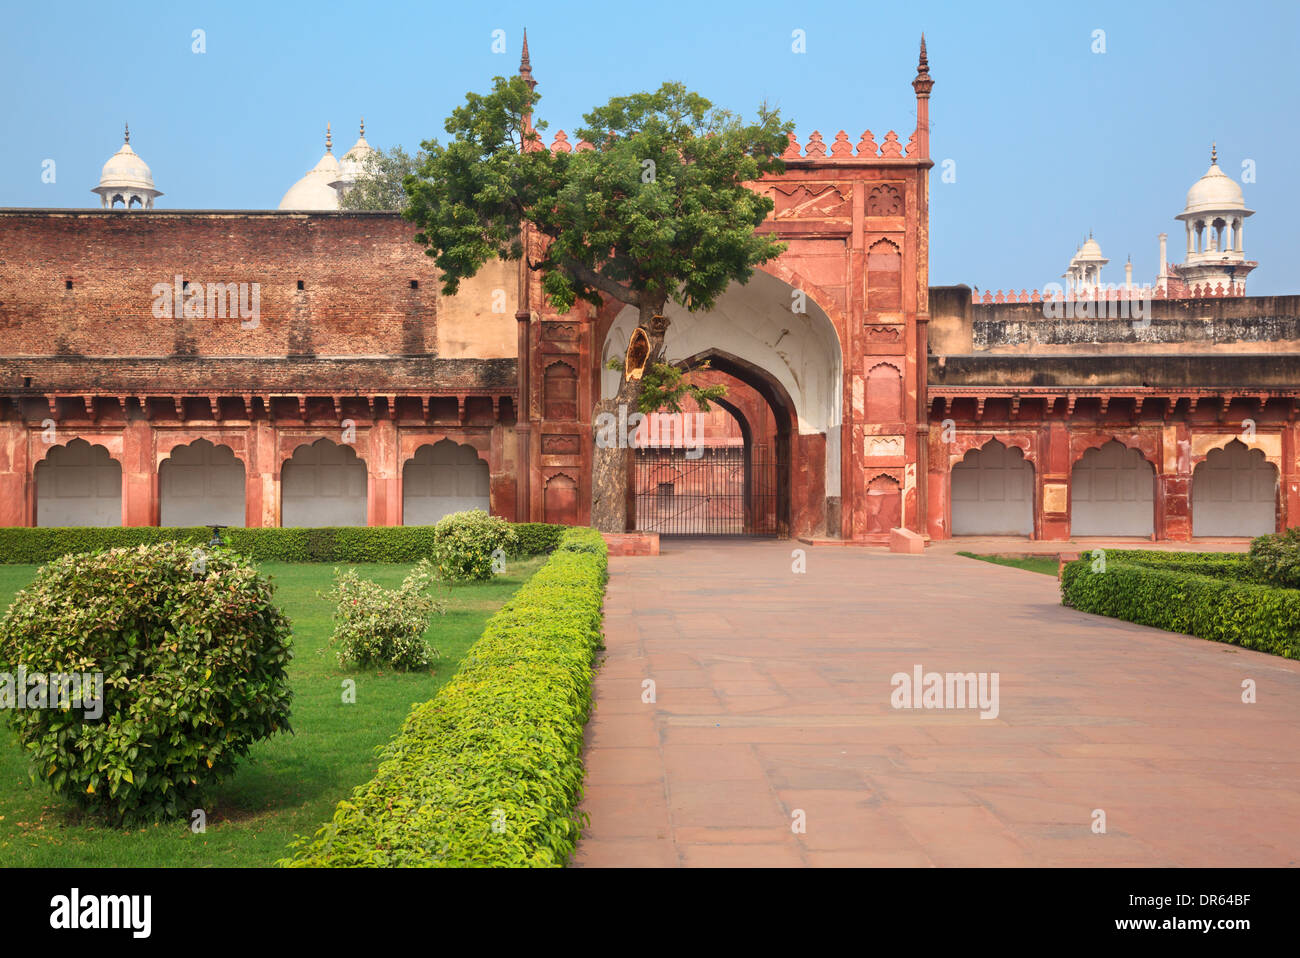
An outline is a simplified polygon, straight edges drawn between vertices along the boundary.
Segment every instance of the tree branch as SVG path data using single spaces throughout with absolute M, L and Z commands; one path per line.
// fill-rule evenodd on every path
M 601 291 L 614 298 L 629 305 L 640 305 L 640 295 L 634 291 L 573 260 L 563 260 L 559 265 L 577 279 L 589 286 Z

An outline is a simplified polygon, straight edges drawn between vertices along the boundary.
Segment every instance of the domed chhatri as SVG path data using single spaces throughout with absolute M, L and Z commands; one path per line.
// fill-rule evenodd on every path
M 281 210 L 314 211 L 339 210 L 339 194 L 332 184 L 340 178 L 341 170 L 339 160 L 332 154 L 332 131 L 327 123 L 326 151 L 316 165 L 287 191 L 277 207 Z
M 91 190 L 100 195 L 102 208 L 117 208 L 120 202 L 122 209 L 129 210 L 136 208 L 153 209 L 155 198 L 164 194 L 156 189 L 149 165 L 130 147 L 129 124 L 124 128 L 124 145 L 103 165 L 99 185 Z
M 1217 164 L 1217 146 L 1212 146 L 1211 165 L 1205 174 L 1188 190 L 1184 215 L 1206 212 L 1233 211 L 1245 211 L 1244 197 L 1240 185 L 1224 173 Z
M 1063 276 L 1066 280 L 1067 291 L 1078 292 L 1095 288 L 1100 284 L 1100 271 L 1109 261 L 1103 254 L 1100 246 L 1090 233 L 1088 237 L 1073 256 L 1066 271 Z
M 1187 284 L 1221 285 L 1226 289 L 1243 292 L 1246 277 L 1256 264 L 1248 261 L 1244 252 L 1244 220 L 1255 212 L 1246 207 L 1240 184 L 1221 170 L 1217 163 L 1217 144 L 1211 148 L 1211 166 L 1188 190 L 1184 211 L 1175 217 L 1184 222 L 1187 240 L 1186 260 L 1177 272 Z

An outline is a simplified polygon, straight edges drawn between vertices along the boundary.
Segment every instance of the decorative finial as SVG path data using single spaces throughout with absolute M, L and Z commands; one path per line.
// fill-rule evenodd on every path
M 129 144 L 130 135 L 129 132 L 129 122 L 126 122 L 124 130 L 124 143 Z
M 523 29 L 523 36 L 521 58 L 519 70 L 520 77 L 523 78 L 531 90 L 534 90 L 537 84 L 532 75 L 531 64 L 528 43 L 526 28 Z
M 364 139 L 365 127 L 364 121 L 364 117 L 362 115 L 360 122 L 360 138 Z
M 918 97 L 928 97 L 935 83 L 929 74 L 928 59 L 924 34 L 922 32 L 917 74 L 912 84 Z
M 331 126 L 329 122 L 327 122 L 327 128 L 326 143 L 327 153 L 332 153 L 332 137 Z
M 1211 155 L 1212 165 L 1217 165 L 1217 143 L 1212 141 L 1212 150 Z

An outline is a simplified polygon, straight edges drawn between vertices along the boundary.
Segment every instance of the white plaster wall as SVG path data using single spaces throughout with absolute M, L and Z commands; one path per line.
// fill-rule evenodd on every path
M 161 526 L 195 526 L 216 524 L 241 528 L 245 523 L 245 468 L 228 446 L 217 446 L 206 440 L 198 440 L 193 443 L 175 448 L 159 468 L 160 522 Z
M 793 287 L 767 274 L 757 270 L 747 284 L 732 284 L 709 312 L 691 314 L 671 302 L 665 311 L 671 322 L 664 345 L 668 362 L 676 362 L 712 349 L 728 353 L 763 369 L 781 384 L 794 402 L 800 434 L 826 434 L 826 496 L 840 496 L 840 435 L 843 361 L 839 341 L 828 315 L 810 298 L 804 299 L 805 313 L 791 312 Z M 628 306 L 618 314 L 602 349 L 602 366 L 611 357 L 623 358 L 637 319 L 637 309 Z M 602 371 L 602 396 L 612 399 L 619 380 L 618 371 Z
M 1021 450 L 994 441 L 969 454 L 952 468 L 951 481 L 952 509 L 952 531 L 954 535 L 1033 535 L 1034 472 L 1032 464 L 1024 459 Z
M 1273 533 L 1276 529 L 1277 470 L 1260 451 L 1251 449 L 1235 439 L 1222 449 L 1211 450 L 1194 471 L 1192 493 L 1193 536 L 1256 536 Z
M 1151 536 L 1154 531 L 1154 469 L 1138 452 L 1113 441 L 1097 449 L 1089 449 L 1075 465 L 1071 474 L 1071 536 Z
M 37 498 L 37 527 L 122 526 L 122 474 L 120 464 L 112 458 L 104 447 L 91 445 L 84 440 L 76 439 L 64 446 L 51 449 L 47 457 L 36 466 L 35 475 Z
M 281 482 L 281 526 L 288 527 L 361 526 L 366 525 L 367 493 L 367 469 L 351 448 L 321 440 L 312 445 L 299 447 L 282 469 Z
M 406 463 L 403 470 L 403 525 L 432 525 L 445 516 L 457 512 L 478 509 L 490 512 L 490 480 L 488 464 L 482 460 L 473 446 L 457 444 L 450 440 L 442 440 L 435 444 L 420 446 L 413 458 Z

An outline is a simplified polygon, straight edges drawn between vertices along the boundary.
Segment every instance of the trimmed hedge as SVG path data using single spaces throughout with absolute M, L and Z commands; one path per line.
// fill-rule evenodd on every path
M 1105 572 L 1092 572 L 1092 554 L 1087 552 L 1062 570 L 1062 604 L 1076 609 L 1300 660 L 1300 590 L 1278 588 L 1234 578 L 1200 574 L 1191 560 L 1161 564 L 1133 561 L 1119 551 L 1107 551 Z
M 1112 559 L 1128 564 L 1135 564 L 1153 568 L 1161 568 L 1247 582 L 1259 581 L 1246 553 L 1175 552 L 1148 550 L 1105 550 L 1108 564 Z
M 221 533 L 235 551 L 256 561 L 312 562 L 391 562 L 412 563 L 434 554 L 434 526 L 401 526 L 395 527 L 227 528 Z M 86 553 L 114 547 L 129 547 L 173 540 L 189 546 L 206 544 L 212 538 L 209 527 L 76 527 L 54 528 L 0 527 L 0 564 L 42 564 L 67 554 Z M 515 524 L 521 542 L 516 557 L 542 554 L 553 550 L 567 526 L 538 523 Z
M 603 538 L 592 529 L 569 529 L 546 563 L 491 620 L 456 673 L 431 701 L 414 706 L 398 735 L 382 750 L 378 774 L 338 805 L 334 818 L 310 838 L 300 838 L 280 865 L 295 867 L 559 866 L 565 863 L 575 847 L 583 823 L 575 808 L 581 793 L 584 727 L 590 710 L 593 657 L 602 644 L 602 605 L 608 559 Z

